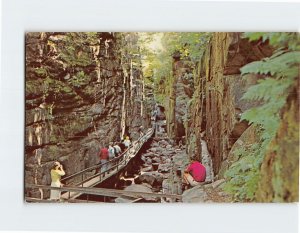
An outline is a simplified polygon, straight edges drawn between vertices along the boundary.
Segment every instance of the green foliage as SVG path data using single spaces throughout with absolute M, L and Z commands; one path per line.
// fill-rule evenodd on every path
M 241 68 L 241 70 L 242 74 L 253 73 L 259 74 L 268 75 L 279 77 L 294 78 L 298 73 L 297 64 L 299 64 L 300 62 L 300 52 L 298 51 L 293 51 L 284 53 L 284 51 L 279 51 L 273 55 L 269 58 L 266 58 L 261 61 L 251 62 L 253 63 L 248 64 Z
M 250 63 L 241 68 L 241 71 L 243 75 L 250 73 L 262 75 L 265 75 L 264 78 L 260 79 L 257 84 L 249 88 L 243 97 L 243 99 L 255 101 L 261 101 L 261 106 L 252 108 L 242 114 L 242 118 L 247 120 L 251 123 L 262 126 L 264 130 L 262 137 L 266 138 L 267 137 L 273 138 L 278 128 L 280 119 L 280 111 L 285 104 L 288 96 L 295 83 L 295 79 L 299 77 L 300 51 L 293 51 L 294 48 L 299 48 L 299 36 L 295 33 L 245 33 L 245 35 L 249 37 L 249 40 L 256 40 L 260 38 L 264 41 L 268 40 L 271 45 L 277 46 L 277 50 L 271 57 L 263 59 L 263 60 Z M 288 46 L 283 48 L 278 46 Z
M 93 61 L 93 57 L 89 47 L 89 45 L 92 45 L 96 43 L 98 38 L 97 37 L 97 33 L 66 33 L 64 38 L 58 46 L 58 51 L 60 54 L 60 58 L 65 62 L 71 67 L 84 67 L 90 65 Z
M 274 47 L 282 49 L 283 48 L 287 48 L 295 51 L 300 49 L 299 38 L 299 33 L 289 32 L 268 32 L 270 33 L 262 32 L 246 32 L 248 33 L 244 33 L 244 37 L 249 39 L 251 41 L 261 40 L 264 42 L 268 41 L 270 45 L 274 46 Z
M 46 77 L 48 74 L 48 72 L 46 68 L 42 67 L 40 68 L 36 68 L 35 71 L 38 75 L 42 77 Z
M 156 93 L 155 98 L 155 102 L 160 103 L 158 104 L 164 105 L 165 103 L 165 95 L 158 93 Z
M 84 75 L 86 74 L 83 71 L 77 72 L 76 76 L 75 74 L 70 80 L 69 78 L 68 82 L 73 86 L 79 88 L 88 84 L 90 80 L 90 77 L 86 75 Z
M 242 99 L 253 101 L 259 101 L 260 105 L 252 108 L 246 111 L 242 114 L 242 118 L 252 123 L 261 130 L 260 135 L 260 142 L 248 148 L 246 147 L 234 152 L 240 158 L 229 168 L 225 175 L 228 180 L 225 186 L 225 190 L 233 195 L 235 200 L 250 201 L 254 200 L 256 190 L 258 185 L 260 174 L 260 167 L 270 143 L 275 136 L 279 126 L 281 118 L 280 112 L 285 105 L 287 98 L 296 84 L 295 80 L 299 77 L 300 50 L 299 35 L 296 33 L 244 33 L 245 38 L 246 36 L 251 41 L 258 40 L 267 41 L 276 49 L 275 53 L 270 57 L 248 64 L 241 68 L 242 75 L 251 73 L 263 76 L 258 81 L 256 85 L 251 86 L 244 95 Z
M 171 78 L 173 75 L 172 70 L 173 60 L 173 56 L 175 53 L 179 53 L 181 59 L 185 60 L 185 64 L 186 63 L 190 62 L 192 68 L 199 61 L 209 40 L 211 36 L 211 33 L 189 33 L 167 32 L 165 33 L 151 33 L 143 36 L 143 38 L 139 40 L 142 45 L 142 52 L 145 66 L 144 71 L 144 76 L 148 77 L 152 75 L 155 88 L 155 94 L 156 98 L 160 103 L 164 101 L 164 98 L 168 96 L 170 87 L 172 85 Z M 161 46 L 152 46 L 158 44 Z
M 44 81 L 44 89 L 46 93 L 44 94 L 48 95 L 52 93 L 53 94 L 57 97 L 59 97 L 63 95 L 61 94 L 69 93 L 73 92 L 72 88 L 68 86 L 68 85 L 61 81 L 53 79 L 49 77 L 47 77 Z
M 242 114 L 242 119 L 246 119 L 251 123 L 262 126 L 264 130 L 262 134 L 262 138 L 270 138 L 274 137 L 279 125 L 280 119 L 280 111 L 285 104 L 290 88 L 293 84 L 293 79 L 282 79 L 266 78 L 258 81 L 258 84 L 251 87 L 248 90 L 244 95 L 242 99 L 245 99 L 255 101 L 259 100 L 262 104 L 260 106 L 254 107 L 248 110 Z
M 167 32 L 169 33 L 164 33 L 164 36 L 162 41 L 164 46 L 168 52 L 169 54 L 167 55 L 172 56 L 173 53 L 177 51 L 181 53 L 182 58 L 188 58 L 195 62 L 199 60 L 200 59 L 207 44 L 210 39 L 211 35 L 211 33 L 187 33 L 185 32 L 181 33 L 171 32 Z
M 75 95 L 74 88 L 84 88 L 91 82 L 91 76 L 86 73 L 91 70 L 89 66 L 95 66 L 95 61 L 92 46 L 99 45 L 100 39 L 100 34 L 95 32 L 75 33 L 71 32 L 69 33 L 59 33 L 58 35 L 54 34 L 53 36 L 48 38 L 47 44 L 50 49 L 56 55 L 49 55 L 48 60 L 39 68 L 35 68 L 34 72 L 43 79 L 42 86 L 44 97 L 52 96 L 59 101 L 66 94 L 70 96 Z M 62 73 L 67 73 L 66 77 L 62 79 Z
M 263 155 L 265 151 L 266 147 L 266 143 L 259 143 L 237 149 L 234 154 L 238 159 L 225 173 L 225 178 L 229 181 L 225 183 L 224 188 L 225 191 L 233 195 L 235 201 L 253 201 L 255 197 L 255 194 L 260 176 L 260 168 L 262 161 Z

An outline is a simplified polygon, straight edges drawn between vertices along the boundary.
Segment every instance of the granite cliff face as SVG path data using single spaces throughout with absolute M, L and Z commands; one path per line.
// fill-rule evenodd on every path
M 26 77 L 25 108 L 26 112 L 25 141 L 25 183 L 49 185 L 51 182 L 49 172 L 54 160 L 59 160 L 64 165 L 67 175 L 96 164 L 98 160 L 97 154 L 100 147 L 107 146 L 109 142 L 119 141 L 125 135 L 130 135 L 132 139 L 137 139 L 139 135 L 138 130 L 141 124 L 146 128 L 150 125 L 150 116 L 146 113 L 151 106 L 147 105 L 145 96 L 149 90 L 144 86 L 139 57 L 133 55 L 131 51 L 137 48 L 136 41 L 137 35 L 132 33 L 26 33 Z M 30 196 L 47 196 L 48 192 L 28 193 L 32 190 L 25 190 Z
M 235 153 L 250 146 L 249 145 L 260 145 L 260 133 L 258 128 L 241 119 L 242 113 L 253 107 L 260 106 L 262 102 L 241 99 L 247 89 L 257 83 L 257 79 L 266 77 L 262 75 L 247 74 L 242 78 L 240 68 L 254 61 L 259 61 L 274 54 L 274 49 L 266 41 L 258 40 L 250 42 L 247 38 L 242 38 L 242 33 L 213 33 L 211 38 L 203 53 L 200 60 L 193 64 L 190 60 L 179 55 L 173 57 L 173 71 L 169 81 L 162 84 L 165 88 L 166 101 L 165 105 L 168 129 L 168 135 L 175 140 L 185 142 L 188 156 L 197 155 L 203 162 L 201 146 L 204 139 L 207 143 L 207 148 L 211 156 L 213 168 L 214 178 L 221 179 L 232 164 L 239 160 Z M 280 127 L 267 152 L 263 155 L 258 184 L 255 200 L 262 202 L 290 202 L 298 200 L 299 160 L 299 146 L 299 115 L 298 111 L 299 105 L 299 82 L 290 95 L 286 107 L 282 110 Z
M 172 139 L 177 143 L 180 141 L 185 142 L 185 125 L 187 116 L 186 111 L 189 101 L 193 95 L 194 89 L 194 83 L 192 69 L 188 60 L 181 60 L 178 55 L 174 54 L 173 59 L 172 75 L 169 81 L 169 98 L 166 98 L 167 116 L 166 114 L 167 122 L 168 136 Z
M 166 104 L 168 131 L 169 136 L 175 139 L 186 141 L 189 156 L 195 153 L 201 155 L 201 138 L 207 139 L 208 149 L 212 156 L 214 171 L 217 175 L 221 167 L 222 162 L 226 160 L 229 152 L 234 143 L 248 127 L 248 123 L 240 120 L 240 116 L 242 112 L 260 103 L 249 102 L 240 99 L 249 86 L 253 85 L 256 81 L 257 77 L 242 79 L 240 73 L 240 68 L 246 64 L 264 57 L 271 55 L 272 51 L 266 44 L 258 45 L 240 37 L 240 33 L 214 33 L 200 61 L 192 65 L 190 61 L 174 57 L 173 71 L 173 75 L 169 86 L 170 90 L 169 102 Z
M 205 122 L 201 123 L 205 128 L 201 129 L 205 131 L 205 137 L 212 156 L 214 171 L 216 175 L 219 172 L 222 162 L 226 160 L 229 152 L 235 142 L 242 134 L 246 130 L 248 126 L 247 122 L 240 120 L 241 113 L 250 108 L 259 104 L 258 102 L 253 102 L 241 100 L 242 96 L 250 86 L 256 83 L 257 77 L 253 76 L 242 79 L 240 72 L 241 67 L 253 61 L 258 60 L 271 55 L 272 51 L 268 45 L 261 44 L 259 50 L 256 43 L 251 44 L 247 39 L 242 39 L 239 33 L 216 33 L 212 38 L 211 43 L 204 55 L 200 70 L 202 70 L 203 75 L 200 74 L 200 79 L 206 79 L 201 81 L 202 86 L 202 107 L 206 107 L 201 111 L 204 113 L 201 120 Z

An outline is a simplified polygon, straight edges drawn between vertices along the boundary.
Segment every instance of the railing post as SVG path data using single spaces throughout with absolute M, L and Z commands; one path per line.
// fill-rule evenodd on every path
M 116 165 L 116 171 L 118 171 L 118 167 L 119 159 L 117 159 L 116 162 L 115 167 Z
M 121 152 L 120 158 L 116 158 L 111 161 L 106 163 L 104 167 L 108 167 L 110 166 L 115 168 L 109 168 L 105 171 L 101 171 L 102 169 L 103 164 L 99 164 L 95 166 L 95 165 L 86 169 L 82 170 L 62 179 L 62 181 L 66 181 L 72 179 L 77 179 L 77 177 L 81 176 L 81 184 L 76 184 L 76 186 L 83 187 L 84 187 L 84 181 L 88 181 L 87 180 L 92 177 L 97 177 L 97 169 L 95 175 L 93 174 L 92 176 L 88 175 L 83 175 L 87 172 L 89 172 L 97 167 L 100 170 L 99 175 L 99 181 L 101 182 L 109 172 L 114 171 L 112 172 L 118 171 L 129 162 L 130 159 L 134 157 L 140 150 L 146 141 L 152 136 L 155 131 L 154 127 L 153 129 L 148 130 L 146 134 L 139 138 L 131 147 L 127 148 L 126 149 L 122 154 Z M 68 191 L 68 196 L 70 199 L 71 195 L 71 191 Z M 73 185 L 73 182 L 68 183 Z

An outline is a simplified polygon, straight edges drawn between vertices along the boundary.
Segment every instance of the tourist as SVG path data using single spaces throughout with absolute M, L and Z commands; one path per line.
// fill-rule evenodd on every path
M 139 131 L 139 135 L 141 138 L 144 134 L 143 133 L 143 126 L 140 126 Z
M 110 143 L 108 149 L 109 156 L 109 160 L 110 162 L 106 165 L 108 165 L 108 169 L 109 169 L 113 166 L 115 165 L 115 161 L 110 161 L 113 160 L 115 157 L 115 150 L 113 146 L 112 147 L 113 143 Z
M 124 142 L 123 143 L 127 149 L 131 144 L 131 140 L 130 142 L 129 136 L 126 136 Z
M 116 141 L 115 144 L 113 147 L 115 151 L 115 155 L 118 156 L 120 155 L 122 151 L 120 147 L 117 143 Z
M 111 160 L 115 158 L 115 150 L 113 146 L 112 145 L 114 144 L 110 143 L 109 146 L 108 150 L 109 156 L 109 160 Z
M 191 163 L 186 169 L 184 172 L 183 177 L 183 183 L 185 186 L 189 185 L 193 187 L 200 184 L 205 181 L 206 177 L 206 168 L 195 158 L 197 157 L 192 157 L 191 159 Z
M 61 176 L 63 176 L 65 175 L 65 171 L 63 170 L 63 166 L 57 161 L 56 161 L 53 166 L 50 173 L 51 175 L 51 187 L 60 187 L 62 186 L 61 181 Z M 51 189 L 50 194 L 50 200 L 59 200 L 61 196 L 61 192 L 62 191 L 58 190 Z
M 122 140 L 119 144 L 118 142 L 118 146 L 121 148 L 121 152 L 123 152 L 126 148 L 124 144 L 124 140 Z
M 103 172 L 107 171 L 108 167 L 108 162 L 107 164 L 109 157 L 109 153 L 107 148 L 103 147 L 100 151 L 99 155 L 100 159 L 101 168 L 101 172 Z

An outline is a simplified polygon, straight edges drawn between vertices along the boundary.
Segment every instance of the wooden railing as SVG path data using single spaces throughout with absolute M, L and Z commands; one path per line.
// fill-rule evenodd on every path
M 110 160 L 105 163 L 101 164 L 98 164 L 80 171 L 73 174 L 62 179 L 60 180 L 67 185 L 79 186 L 83 186 L 84 183 L 98 176 L 100 177 L 100 179 L 104 180 L 107 175 L 111 173 L 111 171 L 117 172 L 122 168 L 127 165 L 130 160 L 137 154 L 143 145 L 147 140 L 153 136 L 154 130 L 155 129 L 151 128 L 146 132 L 146 134 L 140 137 L 137 141 L 133 142 L 131 146 L 125 150 L 122 154 L 117 157 Z M 75 183 L 71 180 L 75 180 L 76 177 L 80 177 L 80 181 Z M 108 167 L 108 169 L 104 171 L 101 171 L 103 166 Z M 87 173 L 91 173 L 93 171 L 96 173 L 92 175 Z M 70 181 L 72 182 L 67 182 Z
M 149 198 L 153 199 L 158 198 L 170 198 L 172 199 L 181 201 L 182 197 L 181 195 L 169 194 L 152 193 L 148 192 L 128 191 L 124 190 L 109 189 L 103 188 L 90 188 L 84 187 L 86 188 L 74 187 L 60 187 L 62 188 L 47 186 L 30 184 L 26 184 L 26 188 L 42 189 L 51 190 L 57 190 L 70 192 L 74 192 L 87 195 L 87 199 L 86 202 L 88 202 L 88 195 L 94 195 L 112 197 L 133 198 L 132 202 L 137 199 L 145 199 Z M 44 200 L 33 198 L 26 197 L 25 200 L 32 202 L 56 202 L 54 201 L 48 200 Z M 83 203 L 83 200 L 78 201 Z M 74 202 L 76 201 L 72 201 L 70 202 Z
M 148 129 L 148 131 L 136 141 L 131 143 L 133 144 L 116 158 L 112 159 L 105 163 L 95 165 L 75 173 L 66 177 L 61 180 L 65 185 L 60 188 L 56 187 L 27 184 L 25 188 L 46 189 L 60 190 L 64 192 L 64 199 L 73 199 L 84 193 L 90 194 L 88 188 L 96 185 L 102 182 L 112 176 L 116 174 L 127 165 L 130 160 L 139 152 L 144 143 L 148 141 L 153 135 L 155 130 L 153 126 L 153 128 Z M 87 183 L 92 180 L 97 178 L 97 181 L 90 184 Z M 101 171 L 103 166 L 109 167 L 107 170 Z M 34 199 L 28 197 L 24 199 L 33 201 Z M 78 189 L 81 185 L 82 190 Z

